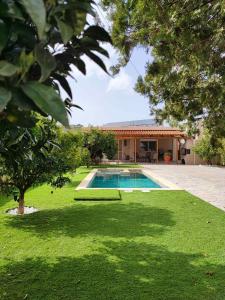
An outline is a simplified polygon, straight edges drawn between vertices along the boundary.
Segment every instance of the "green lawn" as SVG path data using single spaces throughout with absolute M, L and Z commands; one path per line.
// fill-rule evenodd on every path
M 84 200 L 121 200 L 121 198 L 120 191 L 115 189 L 109 190 L 105 189 L 89 190 L 83 189 L 85 190 L 76 190 L 74 199 L 83 201 Z
M 40 208 L 40 212 L 22 217 L 5 215 L 4 211 L 10 207 L 14 207 L 15 203 L 2 197 L 0 204 L 0 299 L 65 300 L 87 299 L 94 300 L 108 299 L 157 300 L 184 300 L 188 299 L 207 300 L 225 299 L 225 213 L 215 208 L 184 191 L 154 191 L 146 194 L 139 191 L 131 193 L 122 192 L 122 201 L 74 201 L 74 188 L 87 173 L 88 169 L 79 169 L 80 174 L 73 177 L 73 182 L 60 190 L 56 190 L 52 193 L 50 187 L 44 186 L 31 190 L 27 195 L 27 204 Z

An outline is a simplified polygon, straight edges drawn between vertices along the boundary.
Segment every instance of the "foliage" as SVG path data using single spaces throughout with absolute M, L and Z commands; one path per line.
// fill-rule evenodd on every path
M 56 188 L 62 188 L 65 184 L 70 183 L 70 178 L 68 178 L 70 177 L 60 176 L 56 178 L 51 181 L 51 185 Z
M 60 160 L 55 154 L 54 149 L 57 148 L 59 149 L 59 145 L 55 143 L 57 136 L 57 128 L 54 122 L 44 118 L 42 118 L 35 127 L 27 129 L 12 125 L 5 121 L 1 121 L 0 132 L 0 155 L 2 162 L 0 170 L 0 175 L 2 179 L 0 183 L 0 189 L 4 190 L 8 189 L 8 193 L 13 192 L 16 200 L 19 202 L 19 213 L 23 214 L 24 206 L 24 194 L 29 188 L 44 182 L 50 182 L 58 176 L 62 179 L 63 175 L 70 167 L 64 160 Z
M 67 127 L 68 123 L 67 113 L 72 106 L 80 108 L 78 105 L 72 103 L 73 95 L 67 79 L 71 74 L 72 68 L 75 67 L 85 75 L 86 71 L 85 63 L 81 56 L 85 55 L 107 72 L 106 68 L 99 54 L 108 57 L 108 52 L 100 46 L 102 42 L 111 42 L 109 34 L 101 27 L 97 25 L 89 25 L 87 19 L 90 15 L 95 16 L 94 1 L 90 0 L 70 0 L 66 1 L 32 0 L 11 1 L 5 0 L 0 0 L 0 119 L 5 120 L 20 126 L 28 127 L 33 126 L 36 121 L 32 113 L 34 111 L 46 116 L 51 116 L 58 121 Z M 60 87 L 66 91 L 68 97 L 63 102 L 60 96 Z
M 199 140 L 197 140 L 196 144 L 193 148 L 194 152 L 199 155 L 202 159 L 207 161 L 207 163 L 212 164 L 213 159 L 214 159 L 217 154 L 217 149 L 216 145 L 212 143 L 212 137 L 208 130 L 205 130 L 202 136 Z
M 108 159 L 112 159 L 115 155 L 116 154 L 117 146 L 115 138 L 113 134 L 107 132 L 103 132 L 100 130 L 96 129 L 92 129 L 89 131 L 84 133 L 84 147 L 85 147 L 89 150 L 92 163 L 96 163 L 100 162 L 103 157 L 104 153 Z
M 60 148 L 55 148 L 54 150 L 54 154 L 57 159 L 61 161 L 64 165 L 68 166 L 67 169 L 68 172 L 72 172 L 76 170 L 76 168 L 80 167 L 81 166 L 89 166 L 90 164 L 90 154 L 87 148 L 84 147 L 84 139 L 83 135 L 79 132 L 67 131 L 62 130 L 58 130 L 58 137 L 57 135 L 59 146 L 60 144 Z
M 146 73 L 144 77 L 139 77 L 136 86 L 136 91 L 149 98 L 151 111 L 159 121 L 172 117 L 178 121 L 185 120 L 190 127 L 194 126 L 200 118 L 204 120 L 204 124 L 214 136 L 225 136 L 225 88 L 224 84 L 225 78 L 224 53 L 225 35 L 225 6 L 224 1 L 214 0 L 185 1 L 143 0 L 116 0 L 112 1 L 102 0 L 104 5 L 111 8 L 111 18 L 113 22 L 112 34 L 114 44 L 120 51 L 122 55 L 122 61 L 120 65 L 128 62 L 135 47 L 140 45 L 144 47 L 147 53 L 151 54 L 146 65 Z
M 225 165 L 225 138 L 224 138 L 220 140 L 220 146 L 218 148 L 218 153 L 220 160 L 221 164 L 224 165 Z

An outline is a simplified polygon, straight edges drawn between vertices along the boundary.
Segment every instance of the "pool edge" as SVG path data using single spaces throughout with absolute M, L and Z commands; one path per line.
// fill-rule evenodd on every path
M 162 177 L 157 175 L 153 172 L 148 169 L 142 168 L 138 168 L 139 172 L 140 171 L 146 176 L 150 179 L 152 179 L 158 184 L 162 187 L 158 188 L 105 188 L 103 189 L 110 190 L 114 190 L 114 189 L 123 191 L 124 190 L 141 190 L 139 191 L 146 190 L 152 191 L 157 190 L 184 190 L 178 186 Z M 104 188 L 90 188 L 88 187 L 93 179 L 98 170 L 99 169 L 93 169 L 81 182 L 76 188 L 75 190 L 87 189 L 88 190 L 99 190 Z M 116 168 L 106 168 L 110 170 L 115 169 Z

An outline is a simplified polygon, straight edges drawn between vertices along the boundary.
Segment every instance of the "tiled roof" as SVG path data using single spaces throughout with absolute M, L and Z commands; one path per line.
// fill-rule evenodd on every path
M 176 128 L 159 126 L 128 126 L 124 127 L 100 127 L 101 130 L 114 133 L 117 136 L 130 136 L 134 137 L 141 136 L 174 136 L 181 137 L 186 136 L 186 133 Z

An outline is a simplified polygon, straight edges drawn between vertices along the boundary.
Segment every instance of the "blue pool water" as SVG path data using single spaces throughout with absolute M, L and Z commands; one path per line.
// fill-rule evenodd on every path
M 97 173 L 94 178 L 90 183 L 88 187 L 91 188 L 161 188 L 161 186 L 156 183 L 152 180 L 141 173 L 129 173 L 123 174 L 119 173 L 115 174 L 105 173 Z

